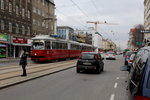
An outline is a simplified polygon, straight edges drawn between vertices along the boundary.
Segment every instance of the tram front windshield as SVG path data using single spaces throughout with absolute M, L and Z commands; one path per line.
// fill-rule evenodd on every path
M 42 42 L 33 42 L 32 47 L 32 49 L 41 49 L 39 50 L 44 49 L 44 43 Z

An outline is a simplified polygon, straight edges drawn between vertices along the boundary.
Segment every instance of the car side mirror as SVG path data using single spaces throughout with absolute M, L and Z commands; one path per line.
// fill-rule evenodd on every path
M 130 67 L 128 66 L 121 66 L 120 69 L 120 71 L 128 71 L 129 72 L 130 71 Z

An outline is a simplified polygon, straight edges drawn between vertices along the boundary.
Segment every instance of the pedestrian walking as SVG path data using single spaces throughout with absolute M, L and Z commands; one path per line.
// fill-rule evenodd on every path
M 25 49 L 23 49 L 20 56 L 21 58 L 19 64 L 20 65 L 22 66 L 23 74 L 20 76 L 27 76 L 26 70 L 27 60 L 27 53 Z

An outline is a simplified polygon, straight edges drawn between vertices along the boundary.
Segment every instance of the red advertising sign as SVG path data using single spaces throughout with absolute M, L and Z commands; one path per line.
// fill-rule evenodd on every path
M 26 44 L 28 43 L 28 39 L 25 38 L 13 37 L 13 43 Z

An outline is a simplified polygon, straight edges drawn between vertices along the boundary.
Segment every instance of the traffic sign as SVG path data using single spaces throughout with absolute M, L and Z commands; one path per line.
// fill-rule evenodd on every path
M 150 33 L 150 30 L 141 30 L 141 33 Z

